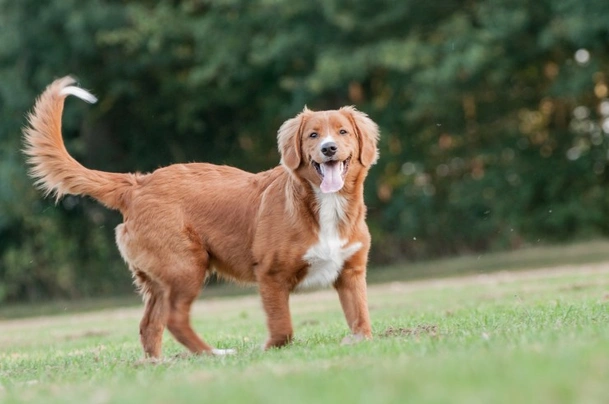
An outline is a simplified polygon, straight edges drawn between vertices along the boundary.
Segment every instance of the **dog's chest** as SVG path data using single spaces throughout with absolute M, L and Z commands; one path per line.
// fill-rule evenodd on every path
M 320 227 L 317 243 L 311 246 L 304 255 L 303 258 L 309 265 L 307 273 L 303 280 L 298 284 L 297 289 L 305 289 L 329 286 L 337 279 L 346 261 L 363 246 L 360 242 L 347 244 L 347 240 L 340 238 L 339 223 L 344 217 L 345 199 L 333 193 L 331 194 L 318 194 L 318 199 L 320 203 L 319 218 Z

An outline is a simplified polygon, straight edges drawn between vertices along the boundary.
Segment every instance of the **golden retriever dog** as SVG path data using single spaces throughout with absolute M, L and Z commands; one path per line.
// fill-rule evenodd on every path
M 62 140 L 61 123 L 64 100 L 69 94 L 92 103 L 97 99 L 85 90 L 75 86 L 73 78 L 65 77 L 51 83 L 37 100 L 24 132 L 25 152 L 37 185 L 47 195 L 52 194 L 58 199 L 67 194 L 91 196 L 109 208 L 119 210 L 125 220 L 116 229 L 116 242 L 146 305 L 140 325 L 140 338 L 146 358 L 158 358 L 161 354 L 162 335 L 166 326 L 177 340 L 193 353 L 225 354 L 230 350 L 214 350 L 193 331 L 190 322 L 190 309 L 208 275 L 215 271 L 219 276 L 240 282 L 257 284 L 267 320 L 268 336 L 264 348 L 280 347 L 292 341 L 293 332 L 289 304 L 290 292 L 333 285 L 336 290 L 351 333 L 343 342 L 351 342 L 372 338 L 367 302 L 366 275 L 367 258 L 371 240 L 365 220 L 366 212 L 363 196 L 364 180 L 370 166 L 377 161 L 378 127 L 367 115 L 350 106 L 328 111 L 312 111 L 306 108 L 295 117 L 282 124 L 277 135 L 281 164 L 272 169 L 255 174 L 232 167 L 200 163 L 171 165 L 146 174 L 134 173 L 112 173 L 87 169 L 69 155 Z

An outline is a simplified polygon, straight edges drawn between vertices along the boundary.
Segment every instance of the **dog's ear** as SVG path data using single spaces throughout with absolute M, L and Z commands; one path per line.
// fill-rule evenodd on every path
M 368 117 L 368 115 L 358 110 L 352 106 L 341 107 L 339 111 L 347 116 L 354 128 L 357 134 L 360 150 L 360 154 L 359 159 L 363 166 L 368 167 L 376 163 L 379 155 L 377 146 L 380 135 L 378 125 Z
M 287 168 L 291 170 L 297 169 L 300 165 L 302 160 L 301 145 L 302 130 L 305 122 L 305 116 L 309 111 L 306 106 L 304 110 L 295 117 L 284 122 L 279 129 L 277 135 L 278 146 L 281 157 L 281 163 Z

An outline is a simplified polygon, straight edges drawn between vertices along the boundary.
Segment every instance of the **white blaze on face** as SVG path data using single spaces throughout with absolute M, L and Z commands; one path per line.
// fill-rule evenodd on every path
M 330 120 L 330 114 L 326 111 L 325 113 L 324 111 L 324 116 L 326 123 L 326 132 L 322 135 L 324 135 L 324 137 L 321 142 L 322 146 L 326 143 L 329 142 L 334 142 L 334 140 L 332 136 L 331 128 L 332 128 Z
M 321 146 L 319 147 L 323 147 L 325 144 L 333 142 L 335 143 L 335 141 L 332 135 L 328 133 L 327 133 L 325 137 L 322 139 Z

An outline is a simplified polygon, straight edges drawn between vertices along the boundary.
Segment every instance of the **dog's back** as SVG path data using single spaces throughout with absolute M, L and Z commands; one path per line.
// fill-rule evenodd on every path
M 281 167 L 255 174 L 232 167 L 202 163 L 174 164 L 157 170 L 142 178 L 132 192 L 129 206 L 124 210 L 125 224 L 117 234 L 117 242 L 127 261 L 136 261 L 141 254 L 135 251 L 129 253 L 128 249 L 138 249 L 147 240 L 154 240 L 155 247 L 147 247 L 157 253 L 170 245 L 173 251 L 191 248 L 204 250 L 209 257 L 209 267 L 221 276 L 243 283 L 255 282 L 252 246 L 260 203 L 267 189 L 272 183 L 285 181 L 286 174 Z M 137 235 L 141 242 L 125 244 L 122 238 L 126 231 Z M 173 241 L 169 239 L 178 234 L 189 234 Z M 180 240 L 188 240 L 187 245 L 182 246 Z

